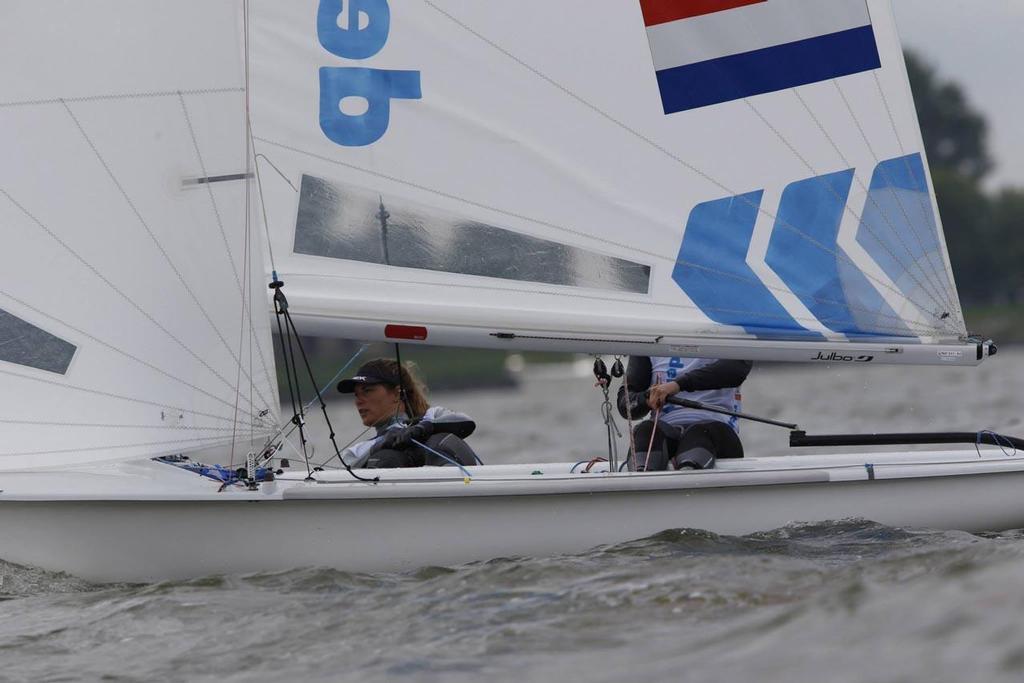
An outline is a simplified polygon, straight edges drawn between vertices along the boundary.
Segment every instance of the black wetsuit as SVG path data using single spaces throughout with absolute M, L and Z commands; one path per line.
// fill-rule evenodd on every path
M 352 467 L 381 468 L 416 467 L 427 465 L 479 465 L 479 458 L 463 439 L 472 434 L 476 427 L 475 422 L 466 415 L 437 407 L 431 407 L 421 419 L 408 422 L 403 414 L 376 425 L 376 435 L 374 439 L 356 444 L 345 450 L 343 457 Z M 413 442 L 424 444 L 426 449 Z
M 716 458 L 743 458 L 743 447 L 733 424 L 707 412 L 684 408 L 673 408 L 680 411 L 689 411 L 687 424 L 678 425 L 666 420 L 646 420 L 634 428 L 635 461 L 631 463 L 634 469 L 663 470 L 671 467 L 701 469 L 713 467 Z M 663 379 L 676 382 L 681 390 L 677 396 L 701 401 L 700 392 L 723 390 L 736 392 L 751 370 L 753 362 L 734 360 L 718 360 L 702 363 L 697 367 Z M 651 387 L 654 381 L 651 357 L 630 357 L 625 380 L 628 387 L 631 406 L 627 405 L 625 385 L 619 389 L 618 408 L 621 416 L 639 420 L 650 413 L 644 392 Z

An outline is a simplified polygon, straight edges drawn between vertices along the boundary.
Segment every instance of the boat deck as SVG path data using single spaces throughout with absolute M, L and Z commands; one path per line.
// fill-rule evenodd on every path
M 29 470 L 5 473 L 0 487 L 0 500 L 261 500 L 493 496 L 710 488 L 863 481 L 990 474 L 1024 471 L 1024 453 L 984 447 L 955 450 L 902 452 L 821 453 L 719 460 L 714 469 L 701 471 L 609 472 L 606 462 L 596 462 L 587 472 L 586 463 L 554 462 L 456 467 L 433 467 L 358 471 L 361 476 L 377 478 L 375 482 L 357 481 L 345 470 L 314 471 L 311 481 L 305 469 L 293 467 L 252 491 L 238 484 L 221 489 L 221 483 L 166 463 L 146 460 L 61 470 Z

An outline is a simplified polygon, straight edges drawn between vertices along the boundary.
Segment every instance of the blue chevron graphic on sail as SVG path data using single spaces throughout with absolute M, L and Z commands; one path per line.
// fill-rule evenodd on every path
M 742 326 L 746 331 L 757 336 L 774 336 L 822 339 L 822 335 L 800 325 L 745 262 L 764 192 L 758 191 L 699 204 L 691 212 L 672 278 L 709 318 L 722 324 Z
M 793 182 L 783 190 L 764 262 L 823 328 L 851 337 L 900 337 L 912 342 L 918 337 L 878 291 L 878 287 L 839 244 L 839 233 L 854 177 L 853 168 Z M 691 211 L 672 277 L 677 284 L 710 319 L 721 324 L 735 325 L 760 338 L 796 339 L 823 338 L 813 325 L 800 323 L 746 261 L 764 194 L 763 190 L 701 203 Z M 928 300 L 921 284 L 934 282 L 935 273 L 947 272 L 919 153 L 880 162 L 876 167 L 857 226 L 856 241 L 910 302 Z M 953 285 L 947 281 L 936 285 L 936 291 L 949 292 Z
M 912 301 L 932 301 L 954 308 L 955 288 L 949 279 L 926 179 L 926 169 L 919 153 L 880 162 L 874 171 L 857 241 L 867 251 L 899 289 Z
M 869 335 L 914 336 L 860 270 L 853 266 L 853 260 L 838 244 L 838 234 L 855 172 L 851 169 L 792 183 L 784 189 L 765 261 L 821 323 L 831 330 L 851 336 Z

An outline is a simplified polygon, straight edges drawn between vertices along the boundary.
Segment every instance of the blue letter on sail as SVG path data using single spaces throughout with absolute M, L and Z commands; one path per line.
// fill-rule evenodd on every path
M 421 99 L 420 71 L 383 70 L 353 67 L 322 67 L 320 71 L 320 125 L 325 135 L 335 143 L 345 146 L 365 146 L 377 141 L 387 130 L 390 119 L 390 102 L 392 98 L 411 99 Z M 364 98 L 368 105 L 365 112 L 355 115 L 345 114 L 340 108 L 342 100 L 349 97 Z
M 344 11 L 344 0 L 321 0 L 317 18 L 318 37 L 322 46 L 333 54 L 346 59 L 366 59 L 378 53 L 385 45 L 388 37 L 390 25 L 390 10 L 387 0 L 348 0 L 348 10 Z M 360 29 L 360 16 L 367 16 L 368 24 Z M 338 23 L 344 17 L 347 28 L 342 28 Z
M 391 99 L 421 99 L 420 72 L 351 67 L 322 67 L 320 71 L 320 126 L 325 135 L 336 144 L 344 146 L 363 146 L 372 144 L 383 136 L 390 123 Z M 343 0 L 321 0 L 317 18 L 318 39 L 325 49 L 344 59 L 366 59 L 378 53 L 387 42 L 390 28 L 390 9 L 387 0 L 348 0 L 347 13 Z M 362 100 L 366 105 L 363 113 L 351 114 L 342 111 L 342 102 L 347 99 Z M 367 21 L 365 26 L 360 26 L 364 17 Z M 344 28 L 338 23 L 343 20 Z

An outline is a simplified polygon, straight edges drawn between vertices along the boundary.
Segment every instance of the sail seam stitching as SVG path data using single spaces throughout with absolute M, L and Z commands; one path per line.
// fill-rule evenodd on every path
M 880 159 L 850 103 L 838 80 L 833 79 L 833 83 L 837 90 L 858 130 L 860 135 L 880 172 L 890 183 L 889 188 L 892 195 L 900 209 L 914 239 L 923 254 L 927 255 L 925 244 L 910 217 L 904 204 L 891 181 L 891 177 L 884 167 L 880 165 Z M 932 279 L 937 274 L 930 258 L 926 258 L 929 269 L 922 269 L 930 287 L 933 295 L 937 295 L 938 301 L 946 309 L 952 308 L 951 303 L 948 298 L 948 292 L 941 284 L 941 279 Z M 913 253 L 874 196 L 869 191 L 861 179 L 857 177 L 858 184 L 881 214 L 906 251 L 909 257 L 913 260 Z M 917 283 L 924 289 L 923 285 L 912 275 Z M 912 272 L 910 268 L 906 268 L 908 273 Z M 929 208 L 926 213 L 931 213 Z
M 198 426 L 192 425 L 162 425 L 140 424 L 124 424 L 46 421 L 6 419 L 0 419 L 0 424 L 13 424 L 42 426 L 65 427 L 107 428 L 116 429 L 143 429 L 166 430 L 231 432 L 233 428 L 229 427 Z M 248 424 L 243 422 L 239 424 Z
M 876 71 L 873 72 L 874 80 L 887 114 L 888 119 L 905 165 L 908 175 L 928 193 L 927 177 L 919 180 L 907 157 L 906 149 L 896 123 L 895 118 Z M 961 306 L 954 295 L 953 300 L 953 311 L 958 317 L 960 327 L 966 330 L 966 323 Z M 933 207 L 926 205 L 923 197 L 919 200 L 924 210 L 930 212 Z M 950 282 L 953 287 L 955 292 L 955 284 Z
M 795 155 L 807 168 L 813 174 L 820 175 L 820 171 L 811 164 L 802 156 L 797 154 L 786 137 L 773 125 L 766 118 L 749 99 L 745 97 L 744 101 L 755 114 Z M 830 183 L 825 184 L 835 198 L 843 202 L 844 210 L 857 221 L 859 226 L 864 228 L 884 246 L 884 242 L 876 234 L 850 206 L 848 202 L 840 195 Z M 851 164 L 822 125 L 818 119 L 806 104 L 801 96 L 793 89 L 795 95 L 800 100 L 808 114 L 831 144 L 845 166 L 851 168 Z M 922 284 L 911 274 L 923 293 L 931 299 L 932 303 L 944 308 L 946 304 L 929 289 Z M 903 261 L 886 246 L 886 249 L 894 260 L 910 272 Z M 927 311 L 926 307 L 904 294 L 902 296 L 923 311 Z M 878 207 L 889 226 L 895 231 L 894 227 L 880 207 Z M 866 190 L 862 182 L 857 179 L 862 190 Z M 848 261 L 855 266 L 852 260 L 847 257 Z M 802 237 L 804 234 L 794 228 Z M 864 311 L 875 315 L 874 311 Z M 909 252 L 909 248 L 904 245 L 905 249 Z M 939 317 L 932 313 L 932 317 Z
M 9 108 L 25 106 L 34 106 L 73 103 L 138 99 L 148 99 L 176 96 L 180 93 L 188 95 L 228 94 L 244 92 L 244 88 L 232 87 L 228 88 L 213 88 L 164 91 L 155 91 L 113 94 L 91 95 L 85 96 L 29 100 L 0 102 L 0 108 Z
M 197 437 L 192 439 L 182 440 L 159 441 L 124 444 L 111 444 L 91 446 L 79 448 L 58 449 L 54 450 L 13 452 L 0 453 L 0 457 L 19 457 L 87 452 L 99 450 L 108 450 L 145 447 L 165 445 L 202 444 L 210 446 L 220 443 L 226 443 L 230 440 L 220 436 L 213 436 L 209 437 Z M 270 431 L 260 432 L 261 436 Z
M 0 373 L 21 379 L 49 384 L 66 390 L 77 391 L 158 408 L 172 411 L 182 414 L 190 414 L 228 422 L 232 420 L 225 416 L 172 405 L 114 393 L 44 378 L 31 376 L 0 369 Z
M 179 377 L 125 351 L 84 331 L 65 321 L 61 321 L 37 308 L 6 292 L 0 290 L 3 295 L 41 316 L 59 323 L 78 334 L 98 344 L 130 359 L 168 378 L 229 407 L 231 403 Z M 253 413 L 249 412 L 248 417 L 254 417 Z M 7 193 L 0 187 L 0 193 Z
M 900 264 L 905 272 L 910 275 L 910 279 L 936 304 L 943 308 L 949 308 L 948 303 L 937 290 L 930 289 L 934 286 L 930 280 L 927 288 L 900 257 L 896 255 L 869 225 L 865 224 L 862 215 L 858 216 L 847 202 L 846 210 L 857 220 L 857 224 L 864 229 L 885 248 L 894 261 Z M 798 89 L 794 88 L 792 90 L 814 124 L 825 138 L 847 168 L 852 168 L 852 165 L 843 153 L 835 139 L 827 130 L 812 110 Z M 854 178 L 867 197 L 879 211 L 906 253 L 912 256 L 913 253 L 903 240 L 901 235 L 887 213 L 879 205 L 878 200 L 871 197 L 861 179 L 854 173 Z M 846 106 L 858 129 L 860 129 L 860 123 L 850 109 L 849 101 Z M 868 149 L 874 161 L 878 162 L 878 157 L 868 145 Z M 924 306 L 907 297 L 905 298 L 924 310 Z M 863 135 L 863 129 L 860 134 Z

